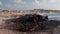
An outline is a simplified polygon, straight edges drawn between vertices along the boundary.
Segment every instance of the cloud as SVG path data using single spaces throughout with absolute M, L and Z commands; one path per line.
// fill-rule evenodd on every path
M 58 0 L 48 0 L 52 3 L 53 3 L 57 1 Z
M 0 6 L 3 5 L 1 1 L 0 2 Z
M 14 3 L 20 3 L 18 4 L 23 3 L 25 4 L 27 2 L 20 0 L 14 0 Z
M 12 5 L 10 4 L 5 4 L 5 8 L 8 9 L 12 9 Z
M 49 0 L 50 3 L 56 3 L 60 2 L 60 0 Z
M 21 3 L 23 1 L 21 0 L 14 0 L 15 3 Z
M 39 0 L 34 0 L 30 2 L 26 0 L 27 1 L 19 0 L 13 0 L 12 4 L 5 4 L 6 9 L 9 9 L 7 8 L 12 9 L 22 10 L 29 9 L 27 10 L 32 9 L 60 9 L 60 0 L 41 0 L 43 1 Z M 0 4 L 1 5 L 2 5 L 2 1 Z
M 19 0 L 14 0 L 13 2 L 15 3 L 11 6 L 14 6 L 11 8 L 19 10 L 20 8 L 20 10 L 31 9 L 36 8 L 33 6 L 36 6 L 31 3 L 25 2 L 27 1 Z
M 5 7 L 10 8 L 8 7 L 12 7 L 11 4 L 5 4 Z
M 36 1 L 32 4 L 35 4 L 35 7 L 38 8 L 40 7 L 40 2 L 38 0 L 34 0 Z
M 40 0 L 35 0 L 35 2 L 34 3 L 36 8 L 43 9 L 49 9 L 56 10 L 60 10 L 59 7 L 60 9 L 60 0 L 42 0 L 42 2 L 38 1 Z

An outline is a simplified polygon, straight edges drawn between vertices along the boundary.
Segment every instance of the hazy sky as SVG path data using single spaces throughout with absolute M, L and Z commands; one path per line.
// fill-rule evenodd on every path
M 17 10 L 22 10 L 29 9 L 27 10 L 34 9 L 51 9 L 56 10 L 60 10 L 60 0 L 0 0 L 0 9 L 4 9 Z

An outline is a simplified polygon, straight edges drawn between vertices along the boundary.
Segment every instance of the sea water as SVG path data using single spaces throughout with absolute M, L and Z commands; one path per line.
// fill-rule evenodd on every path
M 42 15 L 46 16 L 47 15 L 49 20 L 60 20 L 60 13 L 59 12 L 55 13 L 57 12 L 51 12 L 47 13 L 40 13 L 40 15 Z
M 60 13 L 50 13 L 52 14 L 48 14 L 48 19 L 51 20 L 60 20 Z

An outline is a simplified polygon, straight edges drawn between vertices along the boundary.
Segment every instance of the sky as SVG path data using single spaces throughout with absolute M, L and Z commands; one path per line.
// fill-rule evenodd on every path
M 60 0 L 0 0 L 0 9 L 4 10 L 8 9 L 9 10 L 25 10 L 38 9 L 45 9 L 56 10 L 60 10 Z

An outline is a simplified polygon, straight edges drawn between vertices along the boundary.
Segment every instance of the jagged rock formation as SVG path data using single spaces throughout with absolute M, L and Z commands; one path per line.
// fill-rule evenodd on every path
M 34 31 L 38 31 L 47 30 L 51 31 L 49 30 L 56 28 L 59 24 L 60 26 L 60 21 L 50 20 L 48 20 L 48 16 L 44 16 L 35 14 L 27 14 L 29 15 L 25 15 L 18 18 L 13 19 L 9 19 L 5 21 L 6 25 L 4 28 L 15 30 L 23 32 L 27 32 L 30 31 L 28 32 Z
M 21 16 L 20 18 L 16 18 L 16 19 L 9 19 L 9 20 L 6 20 L 6 22 L 7 24 L 6 25 L 8 25 L 8 28 L 9 28 L 9 26 L 10 26 L 10 29 L 12 26 L 15 27 L 15 29 L 22 31 L 25 30 L 25 31 L 30 31 L 30 30 L 32 31 L 35 30 L 37 27 L 40 27 L 39 22 L 47 21 L 48 18 L 47 16 L 41 16 L 41 15 L 37 15 L 37 14 L 28 14 L 28 15 Z M 40 29 L 43 29 L 43 27 L 46 27 L 43 24 Z M 10 23 L 11 25 L 9 25 Z M 14 24 L 12 25 L 12 24 Z M 37 26 L 35 27 L 35 26 Z M 41 23 L 42 24 L 42 23 Z M 6 28 L 6 27 L 5 28 Z M 14 29 L 14 28 L 13 29 Z

